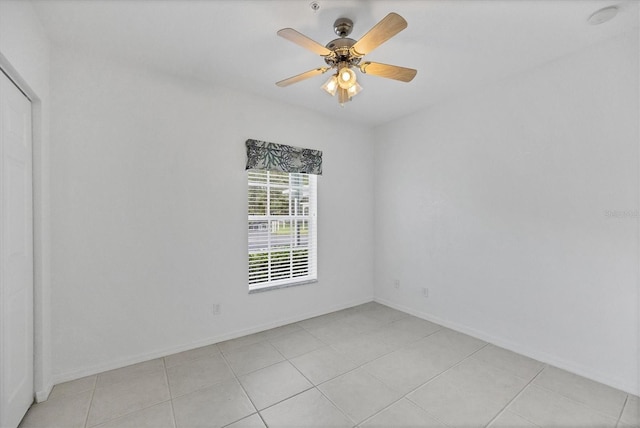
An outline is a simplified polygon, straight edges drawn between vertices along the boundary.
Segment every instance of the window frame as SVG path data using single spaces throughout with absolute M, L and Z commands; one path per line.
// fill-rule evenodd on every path
M 247 279 L 249 294 L 271 290 L 318 282 L 317 269 L 317 176 L 313 174 L 280 172 L 255 169 L 248 169 L 247 174 L 247 266 L 248 272 Z M 273 213 L 272 204 L 274 191 L 288 194 L 287 214 Z M 288 246 L 280 246 L 272 241 L 275 235 L 274 227 L 279 227 L 281 223 L 290 230 Z M 305 192 L 306 188 L 307 194 L 302 193 L 302 199 L 308 198 L 307 208 L 294 202 L 292 196 L 296 191 Z M 289 264 L 288 275 L 279 278 L 285 271 L 283 260 L 274 259 L 273 256 L 279 257 L 287 250 Z M 300 231 L 306 224 L 306 245 L 301 245 Z M 264 203 L 264 214 L 255 214 L 256 207 L 260 202 Z M 251 259 L 258 254 L 267 254 L 267 263 L 261 260 Z M 263 187 L 266 191 L 258 201 L 254 196 L 262 193 L 255 189 Z M 291 212 L 294 208 L 301 206 L 303 213 Z M 267 180 L 251 179 L 265 174 Z M 306 250 L 306 255 L 300 256 L 293 253 Z M 286 184 L 281 180 L 284 174 L 289 177 Z M 267 279 L 263 281 L 258 278 L 266 273 Z M 274 210 L 284 208 L 282 205 Z M 251 226 L 260 225 L 257 229 Z M 294 180 L 299 180 L 297 186 Z M 261 227 L 266 222 L 266 228 Z M 252 235 L 252 230 L 258 231 Z M 285 241 L 280 239 L 280 245 Z M 306 263 L 300 263 L 306 259 Z

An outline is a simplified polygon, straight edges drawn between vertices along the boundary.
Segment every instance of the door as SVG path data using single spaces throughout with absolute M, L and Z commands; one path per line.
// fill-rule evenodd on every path
M 34 392 L 33 381 L 33 263 L 32 174 L 31 103 L 16 86 L 0 70 L 0 277 L 0 428 L 15 428 L 33 401 Z

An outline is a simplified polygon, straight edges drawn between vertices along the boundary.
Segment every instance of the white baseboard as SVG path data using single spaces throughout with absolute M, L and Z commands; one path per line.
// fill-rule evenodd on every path
M 162 349 L 152 352 L 136 355 L 110 362 L 54 375 L 52 380 L 53 382 L 51 388 L 56 384 L 74 380 L 84 377 L 94 375 L 106 371 L 116 369 L 189 350 L 217 343 L 274 328 L 301 321 L 306 319 L 370 302 L 374 300 L 373 295 L 365 298 L 355 300 L 348 303 L 329 307 L 324 309 L 315 311 L 276 321 L 254 326 L 250 328 L 235 331 L 212 337 L 203 340 L 169 348 Z M 38 402 L 45 401 L 52 389 L 47 392 L 37 393 L 36 397 Z
M 53 388 L 54 384 L 52 383 L 47 383 L 49 384 L 45 385 L 43 389 L 35 392 L 35 399 L 36 403 L 40 403 L 46 401 L 48 398 Z
M 521 343 L 512 342 L 465 325 L 459 324 L 449 320 L 440 318 L 424 312 L 415 310 L 411 308 L 380 298 L 376 297 L 374 301 L 426 320 L 469 335 L 484 341 L 539 361 L 612 387 L 637 396 L 640 395 L 640 386 L 631 379 L 616 379 L 575 363 L 538 350 L 532 349 Z

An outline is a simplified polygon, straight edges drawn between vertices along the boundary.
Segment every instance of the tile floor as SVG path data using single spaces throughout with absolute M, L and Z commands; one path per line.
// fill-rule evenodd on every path
M 255 334 L 84 378 L 55 386 L 48 401 L 32 406 L 20 428 L 38 427 L 81 428 L 248 427 L 363 427 L 592 427 L 625 428 L 640 427 L 640 401 L 637 397 L 497 347 L 479 340 L 376 303 L 363 305 Z

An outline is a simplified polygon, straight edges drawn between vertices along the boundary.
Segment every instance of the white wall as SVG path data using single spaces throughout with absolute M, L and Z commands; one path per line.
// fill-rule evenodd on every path
M 49 63 L 50 49 L 49 42 L 30 2 L 15 0 L 1 0 L 0 5 L 0 66 L 21 88 L 32 99 L 33 121 L 33 161 L 34 175 L 33 179 L 34 215 L 34 352 L 34 386 L 38 401 L 46 399 L 52 387 L 51 375 L 50 284 L 49 168 Z
M 638 221 L 639 173 L 638 34 L 631 34 L 548 64 L 474 94 L 376 129 L 375 228 L 375 298 L 601 382 L 638 394 Z M 607 217 L 607 211 L 631 211 L 622 217 Z M 421 297 L 421 287 L 429 288 L 429 298 Z M 393 289 L 393 279 L 400 279 L 400 289 Z
M 373 150 L 371 132 L 346 124 L 336 127 L 336 122 L 309 112 L 248 95 L 182 80 L 57 49 L 52 62 L 52 148 L 53 297 L 54 375 L 60 381 L 216 341 L 371 300 L 373 288 Z M 249 295 L 247 289 L 247 191 L 244 141 L 251 138 L 324 150 L 324 175 L 318 179 L 319 281 L 315 284 Z M 221 303 L 221 316 L 212 316 L 212 303 Z

